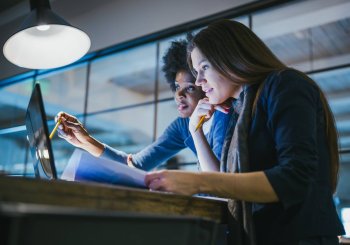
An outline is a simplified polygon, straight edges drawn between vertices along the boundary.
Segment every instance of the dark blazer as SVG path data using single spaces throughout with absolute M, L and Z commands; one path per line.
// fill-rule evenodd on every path
M 329 167 L 330 158 L 325 131 L 325 120 L 318 89 L 298 72 L 290 69 L 271 74 L 266 80 L 257 104 L 256 110 L 253 116 L 248 145 L 250 161 L 252 171 L 264 171 L 273 188 L 277 194 L 280 201 L 278 203 L 266 204 L 253 203 L 253 217 L 255 224 L 258 242 L 263 245 L 286 241 L 298 240 L 309 237 L 320 236 L 333 236 L 345 233 L 336 211 L 332 197 L 332 191 L 330 186 Z M 249 88 L 256 89 L 256 85 Z

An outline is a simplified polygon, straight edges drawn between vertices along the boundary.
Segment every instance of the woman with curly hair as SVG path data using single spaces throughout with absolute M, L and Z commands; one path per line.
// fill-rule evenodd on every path
M 59 127 L 59 136 L 75 146 L 85 150 L 95 156 L 118 161 L 140 169 L 147 170 L 153 169 L 170 158 L 183 149 L 188 148 L 192 150 L 194 154 L 197 154 L 193 140 L 188 129 L 189 125 L 189 119 L 197 105 L 198 101 L 204 97 L 204 94 L 200 87 L 194 84 L 195 80 L 187 64 L 187 52 L 186 50 L 187 42 L 183 40 L 179 41 L 174 41 L 163 57 L 164 64 L 162 69 L 165 74 L 166 79 L 174 93 L 175 100 L 179 114 L 179 117 L 172 122 L 158 139 L 138 153 L 130 154 L 120 151 L 100 142 L 91 136 L 78 120 L 73 116 L 63 112 L 58 113 L 56 120 L 61 119 L 62 122 Z M 229 116 L 219 111 L 215 111 L 212 127 L 207 127 L 207 131 L 205 134 L 205 140 L 210 148 L 210 154 L 214 156 L 218 163 L 221 156 L 222 144 L 224 140 L 224 136 L 228 122 Z M 217 109 L 228 112 L 228 108 L 218 107 Z M 199 166 L 204 170 L 210 170 L 205 167 Z

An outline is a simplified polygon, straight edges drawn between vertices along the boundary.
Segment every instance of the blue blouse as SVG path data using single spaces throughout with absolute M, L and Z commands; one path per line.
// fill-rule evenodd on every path
M 156 167 L 167 160 L 180 151 L 188 147 L 196 155 L 197 155 L 193 140 L 188 128 L 189 128 L 189 118 L 178 118 L 171 123 L 160 137 L 154 142 L 136 154 L 132 154 L 132 160 L 135 166 L 136 167 L 147 171 Z M 208 142 L 216 157 L 220 160 L 221 156 L 222 147 L 226 130 L 230 116 L 230 114 L 225 114 L 219 111 L 215 111 L 212 123 L 209 132 L 206 136 Z M 126 164 L 128 154 L 122 151 L 117 150 L 105 144 L 105 149 L 101 156 L 101 157 L 121 162 Z

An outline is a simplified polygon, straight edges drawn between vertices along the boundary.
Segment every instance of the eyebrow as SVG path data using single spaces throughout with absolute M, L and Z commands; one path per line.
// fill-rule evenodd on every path
M 199 67 L 203 62 L 207 62 L 208 60 L 205 58 L 204 58 L 201 60 L 200 61 L 198 64 Z

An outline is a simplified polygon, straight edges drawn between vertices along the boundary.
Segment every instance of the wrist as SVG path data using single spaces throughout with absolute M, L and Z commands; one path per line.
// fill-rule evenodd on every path
M 192 138 L 198 138 L 205 137 L 204 132 L 202 128 L 198 128 L 197 130 L 193 129 L 194 130 L 190 130 L 190 131 Z
M 89 136 L 86 142 L 82 148 L 87 151 L 91 154 L 96 157 L 98 157 L 103 153 L 104 149 L 104 145 L 102 143 L 90 136 Z
M 209 173 L 203 172 L 199 172 L 197 176 L 198 189 L 198 193 L 202 193 L 211 194 L 212 190 L 211 187 L 210 183 L 209 185 L 210 179 L 208 182 L 208 180 L 210 177 L 211 176 L 207 174 Z

